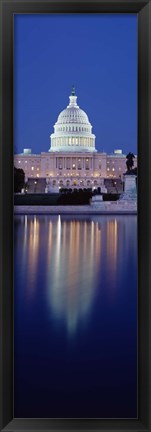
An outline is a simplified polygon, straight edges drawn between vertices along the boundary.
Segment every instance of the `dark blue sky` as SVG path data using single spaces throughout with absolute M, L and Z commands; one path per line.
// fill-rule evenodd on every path
M 78 97 L 77 103 L 86 112 L 93 127 L 93 132 L 96 136 L 96 149 L 111 152 L 117 148 L 122 148 L 124 152 L 132 151 L 137 153 L 137 15 L 70 14 L 66 15 L 61 14 L 37 15 L 15 15 L 14 42 L 15 47 L 14 58 L 14 145 L 15 153 L 22 152 L 23 148 L 32 148 L 33 154 L 48 150 L 50 146 L 49 136 L 53 131 L 53 126 L 60 112 L 67 106 L 73 83 Z

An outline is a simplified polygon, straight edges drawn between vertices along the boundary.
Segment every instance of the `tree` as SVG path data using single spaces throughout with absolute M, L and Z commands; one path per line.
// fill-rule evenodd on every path
M 25 184 L 25 174 L 23 170 L 19 168 L 14 167 L 14 191 L 15 193 L 20 192 L 21 192 L 21 189 L 24 188 Z

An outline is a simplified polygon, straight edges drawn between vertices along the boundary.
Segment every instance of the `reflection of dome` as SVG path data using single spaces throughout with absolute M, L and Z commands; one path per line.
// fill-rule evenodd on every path
M 54 132 L 51 136 L 51 146 L 50 151 L 58 151 L 62 152 L 67 151 L 77 151 L 88 152 L 86 151 L 92 152 L 96 151 L 95 148 L 95 136 L 92 132 L 92 127 L 90 123 L 87 115 L 77 104 L 77 97 L 75 93 L 74 87 L 72 87 L 72 93 L 69 98 L 70 102 L 66 109 L 63 110 L 59 115 L 57 121 L 54 126 Z
M 54 315 L 55 319 L 64 319 L 66 323 L 68 331 L 71 334 L 75 332 L 80 321 L 87 322 L 94 298 L 97 285 L 96 282 L 98 275 L 99 266 L 95 264 L 100 262 L 101 246 L 101 235 L 93 221 L 89 222 L 78 220 L 68 220 L 67 218 L 63 221 L 59 215 L 56 223 L 50 222 L 49 228 L 47 262 L 47 281 L 48 295 L 51 308 Z

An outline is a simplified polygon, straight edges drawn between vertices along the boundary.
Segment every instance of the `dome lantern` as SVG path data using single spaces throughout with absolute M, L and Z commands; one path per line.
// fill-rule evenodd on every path
M 75 88 L 73 84 L 72 86 L 72 91 L 70 97 L 69 95 L 69 100 L 70 102 L 68 106 L 66 107 L 68 108 L 72 106 L 72 107 L 79 108 L 79 106 L 77 104 L 77 97 L 75 93 Z

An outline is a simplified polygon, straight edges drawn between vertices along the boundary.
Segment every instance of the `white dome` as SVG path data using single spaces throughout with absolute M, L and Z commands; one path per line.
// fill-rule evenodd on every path
M 60 113 L 58 117 L 57 124 L 64 124 L 73 123 L 71 124 L 78 123 L 83 124 L 90 125 L 87 114 L 81 109 L 77 106 L 77 108 L 75 107 L 69 106 Z
M 76 152 L 83 151 L 87 151 L 92 152 L 96 151 L 95 148 L 95 136 L 92 132 L 92 127 L 90 123 L 87 115 L 77 104 L 77 97 L 75 93 L 74 87 L 72 87 L 72 93 L 69 99 L 69 104 L 66 109 L 63 110 L 59 115 L 57 121 L 54 126 L 54 132 L 51 136 L 51 144 L 50 151 L 58 151 L 62 152 L 67 151 L 78 151 Z

